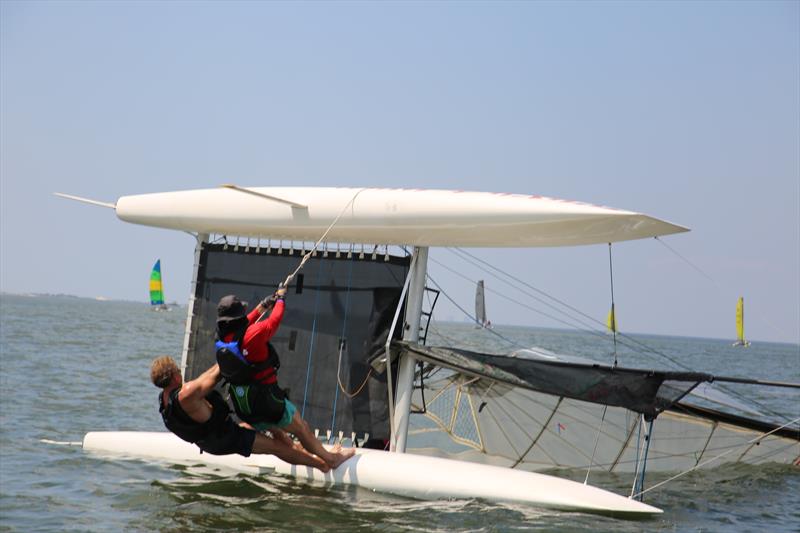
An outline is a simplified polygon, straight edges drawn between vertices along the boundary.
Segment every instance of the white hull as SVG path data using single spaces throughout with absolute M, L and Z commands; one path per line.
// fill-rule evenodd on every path
M 222 188 L 148 194 L 122 197 L 115 203 L 116 214 L 122 220 L 133 223 L 192 232 L 316 242 L 330 225 L 342 214 L 325 239 L 330 242 L 344 242 L 425 246 L 482 246 L 499 247 L 562 246 L 605 243 L 637 239 L 688 231 L 682 227 L 638 213 L 576 202 L 526 195 L 437 190 L 375 189 L 307 187 L 257 187 L 249 190 L 302 205 L 297 207 L 237 190 Z
M 601 489 L 553 476 L 499 467 L 425 456 L 361 449 L 357 449 L 356 455 L 331 472 L 324 474 L 310 467 L 290 465 L 271 455 L 256 455 L 246 458 L 237 455 L 219 456 L 200 454 L 198 448 L 167 432 L 89 432 L 84 438 L 83 449 L 95 453 L 189 464 L 206 464 L 254 474 L 273 472 L 294 477 L 303 481 L 337 484 L 354 485 L 377 491 L 424 499 L 456 498 L 461 499 L 479 498 L 491 501 L 528 503 L 539 507 L 606 514 L 649 515 L 661 513 L 660 509 Z

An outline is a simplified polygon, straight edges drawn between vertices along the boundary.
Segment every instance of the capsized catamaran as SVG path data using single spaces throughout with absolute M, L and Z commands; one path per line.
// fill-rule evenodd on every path
M 744 309 L 743 296 L 738 298 L 736 310 L 736 322 L 737 340 L 731 345 L 735 347 L 749 347 L 751 343 L 744 338 Z
M 356 456 L 328 475 L 287 465 L 272 457 L 211 456 L 167 433 L 90 432 L 84 437 L 85 450 L 175 462 L 221 464 L 243 471 L 284 473 L 304 479 L 347 484 L 422 498 L 475 497 L 581 511 L 646 515 L 661 512 L 641 502 L 587 485 L 532 472 L 551 467 L 582 467 L 635 473 L 632 495 L 642 493 L 645 469 L 695 467 L 721 450 L 737 450 L 726 458 L 750 462 L 796 460 L 800 454 L 798 430 L 702 407 L 686 401 L 690 395 L 736 404 L 707 386 L 712 377 L 705 374 L 607 368 L 534 349 L 502 355 L 473 353 L 454 347 L 427 348 L 427 323 L 434 309 L 424 307 L 426 284 L 428 246 L 514 247 L 601 244 L 679 233 L 687 228 L 634 212 L 534 196 L 454 191 L 386 189 L 233 187 L 121 197 L 113 206 L 119 218 L 129 222 L 192 232 L 197 236 L 193 279 L 181 365 L 186 379 L 194 378 L 213 364 L 213 337 L 216 301 L 230 292 L 252 302 L 273 290 L 304 256 L 310 259 L 289 285 L 289 306 L 273 343 L 282 355 L 281 382 L 305 419 L 327 441 L 360 445 L 389 441 L 389 452 L 360 448 Z M 393 245 L 414 247 L 395 252 Z
M 165 311 L 171 309 L 164 303 L 163 287 L 161 275 L 161 270 L 160 259 L 158 259 L 151 270 L 149 287 L 150 291 L 150 299 L 151 309 L 155 311 Z

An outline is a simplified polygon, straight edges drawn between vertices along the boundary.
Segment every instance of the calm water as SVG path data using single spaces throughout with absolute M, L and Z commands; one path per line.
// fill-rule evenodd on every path
M 134 461 L 109 461 L 86 455 L 77 444 L 88 430 L 163 430 L 155 404 L 157 392 L 148 379 L 148 364 L 156 354 L 180 354 L 186 309 L 165 313 L 150 312 L 144 303 L 106 302 L 66 297 L 30 297 L 1 295 L 0 304 L 0 531 L 292 530 L 463 531 L 563 530 L 800 531 L 800 469 L 786 465 L 728 466 L 690 474 L 649 494 L 646 501 L 665 510 L 660 518 L 637 522 L 474 501 L 421 502 L 352 488 L 330 488 L 302 485 L 281 477 L 222 477 L 218 474 Z M 726 341 L 660 337 L 636 337 L 649 346 L 699 371 L 758 378 L 800 381 L 800 353 L 797 346 L 757 343 L 747 350 L 732 350 Z M 610 343 L 580 333 L 499 327 L 496 332 L 519 343 L 604 360 L 612 357 Z M 792 417 L 800 416 L 800 395 L 788 389 L 758 392 L 740 387 L 765 407 Z M 436 333 L 491 350 L 499 339 L 466 326 L 441 324 Z M 630 477 L 593 473 L 592 483 L 623 494 L 630 490 Z M 670 368 L 669 362 L 620 349 L 619 357 L 624 365 Z M 558 472 L 581 481 L 585 472 Z M 648 475 L 648 486 L 668 476 Z

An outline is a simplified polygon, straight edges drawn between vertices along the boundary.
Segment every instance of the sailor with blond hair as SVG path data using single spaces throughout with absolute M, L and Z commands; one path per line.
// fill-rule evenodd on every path
M 308 452 L 299 445 L 292 445 L 281 439 L 277 439 L 258 432 L 246 423 L 237 424 L 230 415 L 230 409 L 220 393 L 214 389 L 221 376 L 219 366 L 215 364 L 196 379 L 184 383 L 176 362 L 169 355 L 154 359 L 151 365 L 151 379 L 154 385 L 162 389 L 159 395 L 159 410 L 166 427 L 183 440 L 197 445 L 202 452 L 218 455 L 238 454 L 247 457 L 253 454 L 272 454 L 291 464 L 312 466 L 324 472 L 331 470 L 329 464 L 319 457 Z

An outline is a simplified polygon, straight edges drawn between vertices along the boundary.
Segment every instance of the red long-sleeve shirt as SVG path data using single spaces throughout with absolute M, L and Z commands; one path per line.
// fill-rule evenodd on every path
M 262 315 L 255 307 L 247 316 L 249 325 L 245 333 L 242 343 L 243 354 L 249 362 L 258 363 L 266 360 L 269 354 L 267 344 L 277 331 L 284 313 L 285 305 L 283 300 L 277 300 L 269 317 L 259 323 L 255 321 Z M 275 383 L 278 379 L 273 369 L 265 369 L 254 376 L 255 381 L 266 384 Z M 234 333 L 229 333 L 223 340 L 228 343 L 234 340 Z

